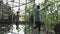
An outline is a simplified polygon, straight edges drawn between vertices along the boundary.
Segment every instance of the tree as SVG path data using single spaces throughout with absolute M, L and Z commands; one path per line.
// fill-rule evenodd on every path
M 11 9 L 11 7 L 4 4 L 3 1 L 0 1 L 0 34 L 4 34 L 5 32 L 9 32 L 9 31 L 11 27 L 10 28 L 11 24 L 11 21 L 10 23 L 6 21 L 10 20 L 9 19 L 9 16 L 12 21 L 12 16 L 12 14 L 14 18 L 13 19 L 14 20 L 15 20 L 15 16 L 16 16 Z M 4 27 L 6 28 L 1 28 Z M 2 22 L 1 23 L 1 21 L 2 21 Z M 4 21 L 5 21 L 5 22 L 4 23 Z M 7 25 L 7 23 L 8 23 L 8 24 Z M 10 26 L 9 27 L 9 25 L 10 25 Z

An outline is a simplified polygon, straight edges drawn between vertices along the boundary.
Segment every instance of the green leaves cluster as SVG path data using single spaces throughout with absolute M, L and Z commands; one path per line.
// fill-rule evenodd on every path
M 49 25 L 48 27 L 52 28 L 53 29 L 53 27 L 56 22 L 60 21 L 60 12 L 59 12 L 60 10 L 59 10 L 60 8 L 59 8 L 60 7 L 58 3 L 60 2 L 60 0 L 49 0 L 47 1 L 47 7 L 45 7 L 45 3 L 42 3 L 40 4 L 40 8 L 42 8 L 42 9 L 40 9 L 40 13 L 42 17 L 42 22 L 44 22 L 45 25 L 45 17 L 46 17 L 46 14 L 45 13 L 47 11 L 47 24 Z M 34 3 L 32 3 L 27 5 L 27 8 L 26 8 L 28 10 L 26 13 L 28 12 L 29 13 L 28 17 L 30 17 L 30 15 L 32 15 L 33 13 L 35 8 L 33 8 Z M 47 10 L 45 11 L 45 9 Z M 44 8 L 43 7 L 44 7 Z M 27 18 L 26 19 L 27 19 Z M 49 24 L 50 24 L 50 25 Z

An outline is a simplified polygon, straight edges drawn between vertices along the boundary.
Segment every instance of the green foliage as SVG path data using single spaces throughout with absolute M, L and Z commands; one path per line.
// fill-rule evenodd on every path
M 59 12 L 60 10 L 59 10 L 59 7 L 60 7 L 59 4 L 57 2 L 60 2 L 60 0 L 48 0 L 48 2 L 47 2 L 48 5 L 47 8 L 44 8 L 44 9 L 40 10 L 40 12 L 42 17 L 42 20 L 45 23 L 45 17 L 46 17 L 45 13 L 47 11 L 47 24 L 46 25 L 47 25 L 48 29 L 52 29 L 53 30 L 54 29 L 54 25 L 57 22 L 57 19 L 58 19 L 58 21 L 60 21 L 60 12 Z M 46 3 L 43 3 L 40 5 L 41 6 L 41 8 L 45 6 L 44 4 Z M 46 11 L 44 9 L 46 9 Z M 49 9 L 50 6 L 50 9 Z M 56 5 L 55 5 L 56 4 Z M 58 5 L 58 6 L 57 5 Z M 57 7 L 57 8 L 56 7 Z M 48 8 L 48 9 L 47 9 Z

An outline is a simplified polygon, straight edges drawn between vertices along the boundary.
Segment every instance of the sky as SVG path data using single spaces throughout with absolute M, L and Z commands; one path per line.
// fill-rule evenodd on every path
M 20 25 L 21 31 L 20 32 L 19 34 L 24 34 L 24 29 L 22 28 L 21 27 L 25 27 L 22 25 Z M 35 0 L 35 4 L 38 5 L 38 3 L 40 3 L 44 1 L 45 0 Z M 20 10 L 24 10 L 21 12 L 24 13 L 22 12 L 26 10 L 23 9 L 25 9 L 25 5 L 21 6 L 20 5 Z M 12 8 L 15 13 L 18 11 L 19 7 L 14 7 L 16 8 Z M 17 25 L 13 25 L 14 29 L 13 27 L 13 32 L 17 33 L 17 32 L 16 28 L 15 30 L 16 26 Z M 12 7 L 12 3 L 14 2 L 9 2 L 13 0 L 8 0 L 8 5 Z M 25 1 L 27 0 L 20 0 L 20 3 L 26 3 Z M 14 6 L 18 6 L 19 4 L 18 3 L 14 3 Z M 2 1 L 4 2 L 5 5 L 7 1 L 6 0 Z M 14 0 L 15 2 L 19 2 L 19 0 Z M 27 1 L 28 4 L 29 1 Z M 7 33 L 10 34 L 12 33 Z

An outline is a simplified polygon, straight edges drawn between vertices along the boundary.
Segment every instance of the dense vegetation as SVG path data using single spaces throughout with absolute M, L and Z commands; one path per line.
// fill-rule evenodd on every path
M 46 26 L 48 30 L 54 30 L 54 25 L 59 22 L 60 22 L 60 11 L 59 13 L 60 9 L 60 3 L 59 5 L 60 1 L 60 0 L 47 0 L 46 2 L 46 0 L 40 4 L 40 13 L 42 17 L 42 23 L 43 21 L 42 25 L 43 23 L 45 27 Z M 27 8 L 26 13 L 26 14 L 28 13 L 30 14 L 25 16 L 27 16 L 26 18 L 28 22 L 29 18 L 33 13 L 35 8 L 32 6 L 34 6 L 34 2 L 30 2 L 32 3 L 27 4 L 26 10 Z M 28 20 L 27 18 L 28 17 Z
M 42 24 L 43 24 L 43 26 L 46 26 L 48 30 L 53 30 L 54 28 L 55 23 L 57 23 L 60 22 L 60 0 L 45 0 L 45 1 L 38 5 L 40 5 L 40 13 L 42 17 L 42 21 L 43 23 Z M 29 24 L 31 26 L 30 24 L 29 19 L 30 16 L 32 15 L 34 12 L 35 11 L 35 7 L 36 6 L 35 4 L 34 1 L 30 3 L 26 4 L 26 6 L 25 6 L 25 13 L 23 13 L 23 15 L 20 15 L 20 17 L 24 17 L 24 21 L 26 21 L 26 22 L 24 22 L 23 24 Z M 6 12 L 7 11 L 7 8 L 6 7 L 3 7 L 4 10 L 1 10 L 2 7 L 1 7 L 1 4 L 2 6 L 7 6 L 4 3 L 0 2 L 0 20 L 2 17 Z M 14 13 L 11 16 L 14 15 L 14 17 L 13 17 L 14 19 L 13 20 L 15 20 L 16 16 Z M 2 13 L 4 14 L 2 15 Z M 22 11 L 21 11 L 22 12 Z M 11 17 L 12 18 L 12 17 Z M 28 27 L 28 26 L 27 27 Z M 27 29 L 28 29 L 28 28 Z

